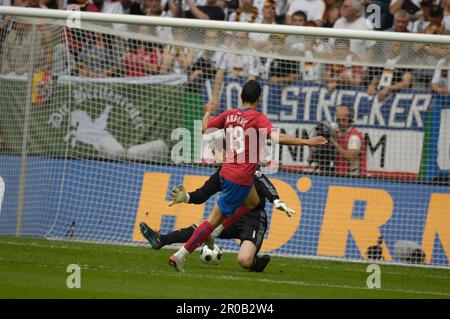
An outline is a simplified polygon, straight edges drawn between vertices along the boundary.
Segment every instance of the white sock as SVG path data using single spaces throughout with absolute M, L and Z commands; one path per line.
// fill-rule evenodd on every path
M 184 246 L 180 248 L 175 254 L 176 257 L 178 258 L 185 259 L 188 254 L 189 256 L 189 251 L 184 248 Z
M 224 230 L 224 226 L 221 224 L 218 226 L 217 226 L 211 234 L 210 237 L 212 240 L 216 239 L 219 235 L 220 237 L 221 232 Z

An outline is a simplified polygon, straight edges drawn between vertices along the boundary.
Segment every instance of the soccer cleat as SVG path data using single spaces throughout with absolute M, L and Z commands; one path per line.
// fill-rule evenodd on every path
M 262 257 L 256 256 L 255 259 L 256 259 L 250 271 L 255 272 L 263 272 L 267 265 L 270 261 L 270 255 L 263 255 Z
M 174 267 L 177 271 L 184 273 L 184 259 L 178 258 L 175 254 L 171 256 L 170 256 L 168 261 L 170 266 Z
M 147 240 L 150 244 L 153 249 L 158 250 L 161 248 L 161 244 L 159 240 L 159 238 L 160 234 L 149 227 L 146 223 L 142 222 L 140 224 L 140 230 L 142 234 Z

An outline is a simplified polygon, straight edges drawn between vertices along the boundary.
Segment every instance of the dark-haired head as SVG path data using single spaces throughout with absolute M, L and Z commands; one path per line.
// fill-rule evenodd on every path
M 431 7 L 430 5 L 430 9 L 429 13 L 430 17 L 442 17 L 444 12 L 443 8 L 440 6 L 436 5 L 432 5 Z
M 254 80 L 249 80 L 244 86 L 242 89 L 241 96 L 242 102 L 245 103 L 252 104 L 256 104 L 261 94 L 261 87 L 258 81 Z

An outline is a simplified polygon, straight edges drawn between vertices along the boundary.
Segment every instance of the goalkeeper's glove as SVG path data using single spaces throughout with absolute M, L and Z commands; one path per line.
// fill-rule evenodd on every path
M 179 203 L 188 203 L 189 201 L 189 195 L 186 191 L 183 185 L 177 185 L 179 186 L 174 186 L 172 190 L 172 199 L 169 203 L 169 207 Z
M 290 209 L 284 202 L 278 199 L 275 199 L 273 203 L 275 208 L 278 210 L 282 211 L 286 213 L 288 217 L 290 217 L 294 214 L 295 214 L 294 210 Z

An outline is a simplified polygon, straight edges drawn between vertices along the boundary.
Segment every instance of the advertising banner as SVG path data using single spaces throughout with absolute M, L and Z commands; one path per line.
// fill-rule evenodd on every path
M 427 129 L 428 135 L 428 142 L 427 140 L 428 151 L 425 155 L 422 163 L 424 178 L 428 180 L 449 180 L 450 176 L 450 96 L 436 96 L 433 100 L 432 107 L 428 115 Z
M 282 212 L 272 209 L 272 205 L 267 203 L 268 227 L 261 251 L 294 256 L 333 257 L 359 260 L 367 258 L 367 249 L 376 244 L 380 235 L 384 236 L 382 255 L 386 261 L 395 260 L 394 247 L 398 241 L 412 242 L 420 246 L 425 253 L 427 264 L 448 266 L 450 255 L 450 243 L 448 233 L 450 226 L 450 191 L 448 187 L 345 178 L 306 176 L 296 174 L 279 173 L 268 176 L 287 205 L 297 212 L 290 219 Z M 217 194 L 203 205 L 179 204 L 169 208 L 168 203 L 173 186 L 183 184 L 188 192 L 201 186 L 216 168 L 102 162 L 83 160 L 67 160 L 52 158 L 29 158 L 30 175 L 27 179 L 26 197 L 39 199 L 24 205 L 23 234 L 73 239 L 129 243 L 145 241 L 139 231 L 139 223 L 143 221 L 164 233 L 199 222 L 208 215 L 217 199 Z M 1 156 L 0 160 L 8 165 L 1 165 L 0 175 L 4 181 L 5 190 L 0 220 L 0 234 L 15 234 L 19 165 L 17 156 Z M 221 240 L 217 243 L 225 249 L 238 250 L 238 241 Z
M 201 120 L 204 102 L 211 99 L 211 86 L 203 96 L 187 92 L 183 88 L 184 78 L 169 75 L 130 79 L 99 79 L 61 78 L 56 82 L 41 76 L 34 86 L 30 118 L 30 134 L 28 140 L 28 151 L 33 154 L 94 158 L 98 157 L 139 159 L 170 163 L 170 150 L 174 144 L 171 135 L 175 128 L 184 127 L 192 133 L 194 120 Z M 316 125 L 322 122 L 334 123 L 336 105 L 345 104 L 355 108 L 354 126 L 363 133 L 367 151 L 368 176 L 415 179 L 420 175 L 429 179 L 441 176 L 448 176 L 450 165 L 449 144 L 446 137 L 449 131 L 449 97 L 433 96 L 429 90 L 403 90 L 390 96 L 382 103 L 359 88 L 328 91 L 321 83 L 297 82 L 287 85 L 273 84 L 262 81 L 263 91 L 259 107 L 282 132 L 305 138 L 311 136 Z M 9 116 L 0 118 L 0 126 L 9 150 L 20 154 L 22 146 L 26 100 L 26 80 L 19 77 L 10 78 L 3 76 L 0 80 L 4 96 L 9 96 L 11 91 L 18 92 L 13 97 L 0 101 L 0 112 Z M 310 149 L 305 146 L 281 146 L 279 156 L 283 166 L 305 170 L 312 169 L 308 161 Z M 239 95 L 243 82 L 235 79 L 225 79 L 221 97 L 221 111 L 241 105 Z
M 335 119 L 335 112 L 336 106 L 344 104 L 354 108 L 354 126 L 360 130 L 364 137 L 367 148 L 367 168 L 370 176 L 404 178 L 416 178 L 419 173 L 423 149 L 426 111 L 430 109 L 433 95 L 428 90 L 405 90 L 391 95 L 383 102 L 369 95 L 363 88 L 359 87 L 343 90 L 328 91 L 322 83 L 298 82 L 286 85 L 268 83 L 261 81 L 263 90 L 259 107 L 282 132 L 305 138 L 309 137 L 317 124 L 323 122 L 333 123 Z M 242 106 L 239 96 L 244 80 L 228 79 L 224 81 L 221 97 L 221 111 Z M 308 167 L 309 148 L 305 146 L 300 147 L 282 146 L 280 157 L 284 166 L 303 168 Z M 211 92 L 206 92 L 209 98 Z

